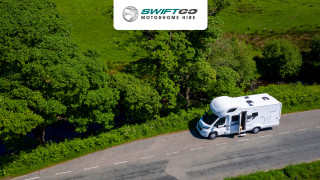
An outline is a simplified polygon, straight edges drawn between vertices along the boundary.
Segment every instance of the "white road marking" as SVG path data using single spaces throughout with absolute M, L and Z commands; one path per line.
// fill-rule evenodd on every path
M 87 170 L 99 168 L 99 166 L 95 166 L 95 167 L 84 168 L 84 170 Z
M 174 151 L 176 152 L 171 152 L 165 154 L 168 155 L 179 153 L 179 151 Z
M 320 128 L 320 126 L 315 127 L 318 128 Z
M 303 131 L 308 129 L 306 128 L 302 129 L 298 129 L 297 131 Z
M 34 178 L 24 179 L 27 180 L 39 179 L 41 177 L 32 177 Z
M 291 131 L 287 131 L 283 132 L 278 133 L 280 134 L 285 134 L 290 132 Z
M 196 147 L 198 148 L 194 148 L 190 149 L 190 151 L 197 150 L 202 148 L 204 147 Z
M 140 158 L 141 160 L 146 159 L 153 158 L 155 156 L 150 156 L 146 157 Z
M 225 145 L 229 143 L 217 143 L 219 144 L 214 144 L 207 147 L 214 147 L 215 148 L 220 145 Z
M 244 141 L 248 141 L 250 139 L 241 139 L 243 140 L 238 140 L 239 142 Z
M 56 173 L 56 175 L 67 174 L 65 173 L 70 173 L 72 171 L 68 171 L 64 172 Z
M 272 136 L 272 134 L 268 134 L 270 135 L 259 136 L 261 137 L 265 137 Z
M 129 162 L 130 161 L 121 161 L 123 162 L 112 163 L 115 165 L 121 164 Z

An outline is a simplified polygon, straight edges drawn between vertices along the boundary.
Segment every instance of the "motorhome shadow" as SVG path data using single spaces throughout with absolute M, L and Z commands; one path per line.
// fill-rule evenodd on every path
M 262 129 L 274 127 L 279 125 L 280 121 L 282 104 L 277 100 L 273 97 L 268 94 L 264 93 L 265 94 L 259 94 L 247 96 L 237 97 L 232 97 L 224 96 L 218 97 L 212 100 L 210 104 L 210 108 L 201 118 L 198 122 L 196 128 L 200 135 L 214 140 L 217 136 L 233 134 L 245 134 L 245 132 L 251 131 L 256 134 Z

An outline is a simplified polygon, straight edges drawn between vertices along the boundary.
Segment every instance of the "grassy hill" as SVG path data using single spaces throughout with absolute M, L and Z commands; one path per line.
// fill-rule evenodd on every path
M 126 33 L 123 31 L 116 31 L 113 27 L 113 19 L 105 13 L 112 8 L 113 2 L 112 0 L 72 0 L 68 1 L 62 0 L 53 0 L 56 4 L 61 14 L 67 18 L 72 25 L 72 36 L 81 50 L 81 51 L 85 51 L 88 49 L 92 49 L 97 51 L 102 56 L 99 58 L 105 62 L 124 62 L 133 61 L 130 55 L 124 51 L 120 51 L 112 45 L 112 37 L 125 37 Z
M 234 6 L 227 9 L 221 14 L 221 16 L 225 23 L 224 30 L 225 32 L 241 34 L 260 34 L 273 32 L 274 33 L 302 32 L 320 31 L 320 0 L 237 0 L 234 4 Z
M 240 40 L 244 40 L 254 46 L 259 48 L 263 47 L 265 41 L 271 38 L 284 38 L 298 45 L 301 51 L 307 51 L 309 47 L 309 43 L 315 34 L 320 34 L 320 0 L 235 0 L 233 6 L 225 10 L 221 15 L 221 17 L 225 23 L 223 29 L 229 36 L 237 36 Z
M 262 47 L 266 39 L 277 37 L 289 39 L 298 45 L 302 49 L 306 49 L 308 43 L 314 34 L 319 34 L 320 30 L 320 0 L 234 0 L 234 5 L 225 10 L 220 15 L 224 22 L 223 30 L 229 36 L 237 36 L 240 40 L 244 40 L 257 47 Z M 69 20 L 73 27 L 72 36 L 82 51 L 89 49 L 97 50 L 101 55 L 101 60 L 108 63 L 120 63 L 133 61 L 132 57 L 125 51 L 120 51 L 114 47 L 111 41 L 113 37 L 117 37 L 126 38 L 126 31 L 116 31 L 113 27 L 113 21 L 111 17 L 106 15 L 106 12 L 112 8 L 113 0 L 72 0 L 68 1 L 60 0 L 53 0 L 62 14 Z

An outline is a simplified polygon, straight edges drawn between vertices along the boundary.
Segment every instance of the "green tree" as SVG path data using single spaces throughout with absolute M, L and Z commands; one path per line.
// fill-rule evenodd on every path
M 211 85 L 208 89 L 208 95 L 211 99 L 212 98 L 219 96 L 231 96 L 233 97 L 238 96 L 242 94 L 242 90 L 237 84 L 239 83 L 240 79 L 240 77 L 238 73 L 232 69 L 226 66 L 217 66 L 217 82 Z
M 319 36 L 315 36 L 312 40 L 310 46 L 311 50 L 310 54 L 311 56 L 311 60 L 316 62 L 320 62 L 320 38 Z
M 196 56 L 200 51 L 197 54 L 195 49 L 187 38 L 185 33 L 178 31 L 145 31 L 141 32 L 136 32 L 135 36 L 127 42 L 126 47 L 130 47 L 131 50 L 143 50 L 148 56 L 133 63 L 129 68 L 129 72 L 140 78 L 145 79 L 152 84 L 162 97 L 161 101 L 164 107 L 169 108 L 174 108 L 176 104 L 176 97 L 179 92 L 187 100 L 186 107 L 189 106 L 190 99 L 189 97 L 190 91 L 199 90 L 202 85 L 215 81 L 215 72 L 203 59 Z M 132 46 L 136 49 L 131 49 Z
M 113 81 L 112 82 L 112 86 L 117 89 L 120 93 L 120 98 L 118 108 L 120 114 L 124 113 L 130 121 L 130 123 L 137 122 L 143 122 L 147 120 L 152 118 L 159 113 L 161 106 L 160 102 L 161 98 L 157 91 L 150 86 L 149 84 L 142 81 L 138 79 L 131 75 L 119 73 L 112 76 Z
M 11 144 L 22 136 L 25 135 L 40 124 L 44 122 L 44 119 L 40 116 L 31 111 L 27 106 L 27 105 L 26 101 L 22 100 L 12 100 L 6 97 L 1 96 L 0 99 L 0 139 L 6 144 Z
M 244 44 L 245 43 L 238 42 L 238 40 L 234 38 L 231 40 L 220 38 L 209 47 L 212 49 L 210 54 L 207 58 L 209 63 L 214 67 L 221 66 L 226 66 L 232 69 L 238 73 L 240 80 L 236 81 L 242 85 L 249 85 L 253 79 L 257 78 L 257 71 L 255 62 L 251 55 L 251 49 Z
M 216 15 L 220 12 L 233 4 L 231 0 L 212 0 L 207 3 L 209 3 L 208 10 L 208 14 L 211 15 Z
M 291 77 L 299 74 L 300 68 L 302 64 L 302 58 L 300 53 L 298 47 L 292 44 L 285 40 L 280 39 L 282 40 L 274 40 L 267 42 L 265 48 L 263 52 L 263 58 L 261 63 L 266 75 L 270 77 L 281 78 Z
M 45 143 L 45 127 L 59 120 L 68 120 L 76 125 L 78 131 L 83 132 L 87 126 L 93 123 L 101 123 L 106 128 L 110 128 L 113 120 L 113 114 L 111 110 L 117 103 L 118 92 L 108 87 L 108 77 L 105 73 L 105 68 L 98 62 L 86 57 L 79 53 L 77 48 L 70 38 L 70 28 L 64 19 L 59 14 L 54 4 L 46 1 L 38 0 L 26 1 L 28 0 L 6 0 L 1 3 L 0 9 L 1 13 L 0 22 L 0 95 L 15 101 L 16 100 L 25 104 L 25 111 L 16 113 L 31 113 L 42 118 L 43 122 L 35 118 L 28 131 L 33 127 L 40 143 Z M 7 110 L 8 111 L 15 114 L 15 111 Z M 32 119 L 26 119 L 28 122 Z
M 215 81 L 215 70 L 204 62 L 206 57 L 210 52 L 208 46 L 216 40 L 222 33 L 221 29 L 222 21 L 216 16 L 218 12 L 230 5 L 229 1 L 214 0 L 210 4 L 213 13 L 209 14 L 208 22 L 208 28 L 203 31 L 137 31 L 131 32 L 130 38 L 124 42 L 120 42 L 116 41 L 116 45 L 127 50 L 133 54 L 133 55 L 144 54 L 145 56 L 130 65 L 129 72 L 137 77 L 145 79 L 157 90 L 162 98 L 161 102 L 165 108 L 175 108 L 178 93 L 186 99 L 186 109 L 190 104 L 190 93 L 193 91 L 203 90 L 207 84 Z M 209 79 L 209 81 L 203 81 Z

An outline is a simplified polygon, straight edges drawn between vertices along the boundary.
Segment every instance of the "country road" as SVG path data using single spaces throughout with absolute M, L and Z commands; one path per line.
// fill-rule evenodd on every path
M 120 180 L 131 179 L 222 179 L 225 177 L 258 171 L 284 167 L 285 165 L 311 161 L 320 159 L 320 110 L 313 110 L 304 112 L 281 115 L 280 126 L 271 129 L 262 131 L 257 134 L 252 134 L 248 133 L 246 137 L 231 136 L 219 137 L 214 140 L 210 140 L 202 138 L 194 130 L 181 132 L 167 135 L 163 135 L 118 146 L 84 156 L 49 168 L 16 178 L 17 180 L 48 179 L 58 179 L 65 180 L 69 179 L 90 180 L 98 180 L 103 179 L 110 180 L 115 179 Z

